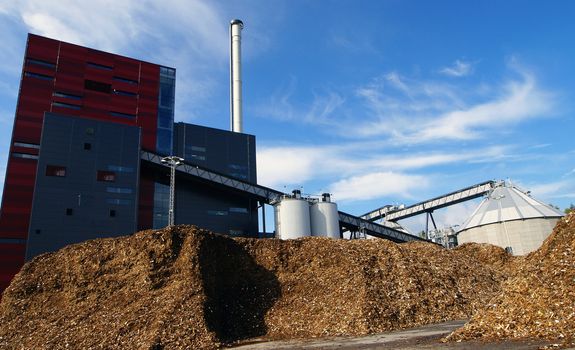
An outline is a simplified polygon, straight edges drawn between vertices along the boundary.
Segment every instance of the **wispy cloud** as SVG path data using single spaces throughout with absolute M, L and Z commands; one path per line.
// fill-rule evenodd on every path
M 508 147 L 496 146 L 470 150 L 461 150 L 457 152 L 428 152 L 388 155 L 383 144 L 349 142 L 335 145 L 313 146 L 259 146 L 257 158 L 258 164 L 258 183 L 275 188 L 299 186 L 313 180 L 325 182 L 330 191 L 340 200 L 364 200 L 393 194 L 400 198 L 412 198 L 413 191 L 427 187 L 427 177 L 419 174 L 420 170 L 442 165 L 476 162 L 488 158 L 494 163 L 506 154 Z M 390 181 L 399 181 L 397 185 L 360 188 L 361 186 L 379 181 L 386 176 L 385 185 Z M 406 186 L 398 186 L 408 183 L 414 186 L 410 189 Z
M 298 88 L 297 79 L 293 78 L 267 100 L 255 109 L 256 115 L 286 122 L 302 122 L 319 126 L 330 126 L 329 130 L 349 139 L 384 139 L 399 145 L 418 145 L 430 143 L 473 140 L 509 133 L 513 127 L 526 120 L 547 117 L 557 110 L 555 94 L 540 87 L 534 74 L 513 61 L 508 64 L 510 78 L 489 86 L 485 82 L 475 85 L 455 85 L 451 82 L 410 78 L 393 71 L 379 76 L 351 91 L 342 89 L 313 94 L 313 99 L 302 98 L 302 92 Z
M 545 117 L 555 106 L 553 95 L 539 87 L 533 74 L 526 71 L 518 71 L 520 78 L 504 83 L 497 93 L 486 100 L 466 102 L 466 94 L 459 89 L 446 84 L 431 84 L 427 82 L 417 82 L 412 85 L 406 84 L 404 79 L 400 85 L 395 77 L 389 86 L 400 94 L 387 94 L 379 82 L 358 89 L 358 96 L 364 99 L 366 108 L 372 111 L 375 118 L 357 127 L 356 134 L 365 137 L 386 136 L 401 144 L 416 144 L 452 140 L 468 140 L 481 138 L 493 132 L 499 132 L 505 127 L 532 118 Z
M 440 71 L 442 74 L 453 77 L 462 77 L 470 75 L 473 71 L 473 67 L 472 63 L 459 60 L 456 60 L 453 64 L 452 66 L 442 68 Z
M 298 86 L 298 78 L 291 76 L 288 81 L 276 91 L 270 95 L 266 102 L 255 107 L 254 110 L 255 115 L 262 118 L 272 118 L 279 121 L 302 123 L 319 126 L 324 125 L 335 125 L 339 122 L 336 118 L 338 109 L 345 103 L 345 99 L 339 94 L 333 91 L 323 94 L 313 94 L 311 102 L 305 105 L 297 104 L 293 101 L 299 97 L 295 96 Z
M 545 183 L 533 184 L 527 188 L 537 197 L 548 197 L 550 198 L 564 195 L 566 189 L 572 187 L 573 183 L 571 181 L 564 180 L 560 181 Z
M 386 171 L 388 172 L 378 172 L 363 174 L 340 180 L 332 184 L 329 188 L 329 192 L 334 194 L 334 198 L 340 201 L 367 200 L 387 196 L 396 196 L 404 198 L 414 198 L 413 193 L 429 186 L 429 179 L 424 176 Z

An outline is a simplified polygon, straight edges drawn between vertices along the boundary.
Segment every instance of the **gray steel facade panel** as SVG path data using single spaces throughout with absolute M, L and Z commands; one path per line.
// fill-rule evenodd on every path
M 56 250 L 66 245 L 94 238 L 119 236 L 136 232 L 139 163 L 140 141 L 140 131 L 138 127 L 89 119 L 46 113 L 44 120 L 32 211 L 26 256 L 27 260 L 42 253 Z
M 207 168 L 219 173 L 251 183 L 257 183 L 256 168 L 256 148 L 255 136 L 246 134 L 233 132 L 185 123 L 176 123 L 174 126 L 175 137 L 174 138 L 174 154 L 185 159 L 187 163 L 194 164 Z

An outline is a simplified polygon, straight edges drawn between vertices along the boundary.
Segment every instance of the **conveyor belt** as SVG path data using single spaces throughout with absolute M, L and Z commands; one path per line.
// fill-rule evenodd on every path
M 424 213 L 432 212 L 435 210 L 456 204 L 469 200 L 480 197 L 488 193 L 495 185 L 496 181 L 487 181 L 456 191 L 400 209 L 395 206 L 387 205 L 360 216 L 365 220 L 374 221 L 384 218 L 387 221 L 396 221 L 418 215 Z
M 288 194 L 262 186 L 242 181 L 195 165 L 184 163 L 177 168 L 178 173 L 183 173 L 203 181 L 237 191 L 268 204 L 272 204 Z M 339 217 L 340 227 L 352 231 L 360 231 L 373 236 L 390 240 L 396 242 L 404 242 L 416 240 L 425 241 L 424 239 L 400 231 L 385 225 L 375 223 L 371 221 L 343 212 L 339 211 Z M 169 169 L 169 166 L 161 162 L 162 156 L 157 154 L 145 151 L 141 151 L 141 160 Z

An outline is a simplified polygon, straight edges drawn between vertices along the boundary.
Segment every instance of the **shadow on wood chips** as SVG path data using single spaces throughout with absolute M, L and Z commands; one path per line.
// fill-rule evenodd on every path
M 314 237 L 288 241 L 230 238 L 188 226 L 177 226 L 158 230 L 150 230 L 119 238 L 94 240 L 66 247 L 56 252 L 39 256 L 26 264 L 5 291 L 0 306 L 0 349 L 212 349 L 251 338 L 282 339 L 369 334 L 470 317 L 493 303 L 507 305 L 501 295 L 502 285 L 507 289 L 519 272 L 526 274 L 542 273 L 542 283 L 536 284 L 531 279 L 517 280 L 528 312 L 546 312 L 545 289 L 564 288 L 567 303 L 573 302 L 572 280 L 555 281 L 573 274 L 573 251 L 560 248 L 568 245 L 551 243 L 553 239 L 573 240 L 573 236 L 554 234 L 528 264 L 509 256 L 500 248 L 482 244 L 467 244 L 450 251 L 425 243 L 396 244 L 385 240 L 335 240 Z M 536 308 L 528 308 L 529 284 L 537 286 L 541 301 Z M 573 331 L 572 315 L 562 324 L 562 331 Z M 490 321 L 484 321 L 484 330 L 474 330 L 472 334 L 487 333 Z M 473 338 L 468 334 L 460 339 Z
M 226 344 L 241 340 L 265 335 L 267 331 L 264 316 L 280 295 L 280 286 L 274 274 L 256 263 L 240 244 L 233 240 L 222 236 L 214 236 L 209 242 L 205 239 L 200 247 L 199 254 L 200 269 L 206 298 L 204 305 L 204 315 L 206 324 L 209 330 L 213 331 L 218 339 Z

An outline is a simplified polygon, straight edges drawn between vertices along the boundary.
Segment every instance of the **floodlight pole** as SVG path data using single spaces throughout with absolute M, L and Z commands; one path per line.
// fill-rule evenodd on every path
M 174 208 L 175 186 L 175 171 L 178 166 L 181 165 L 184 159 L 176 156 L 169 156 L 161 159 L 161 162 L 170 166 L 170 189 L 169 202 L 168 223 L 169 227 L 174 225 Z

